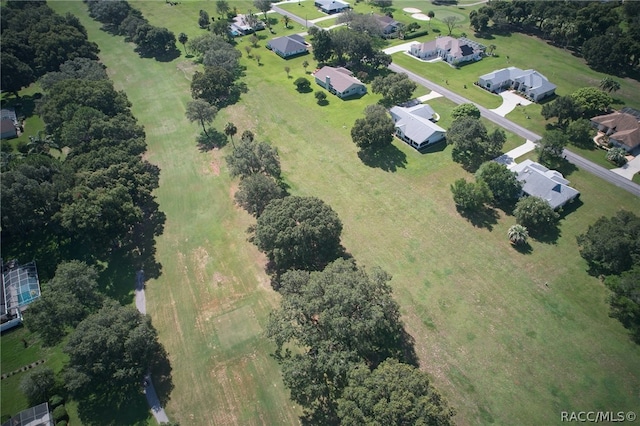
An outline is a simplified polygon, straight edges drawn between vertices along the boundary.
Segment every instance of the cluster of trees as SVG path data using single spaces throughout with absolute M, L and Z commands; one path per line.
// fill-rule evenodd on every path
M 560 46 L 574 49 L 581 52 L 589 65 L 595 69 L 615 74 L 629 74 L 637 70 L 640 63 L 640 6 L 635 2 L 542 2 L 526 0 L 518 0 L 511 2 L 491 2 L 470 15 L 472 26 L 479 32 L 495 29 L 499 31 L 509 29 L 525 32 L 534 32 Z
M 372 91 L 383 95 L 381 103 L 387 107 L 400 104 L 406 102 L 411 99 L 416 88 L 417 88 L 417 84 L 408 78 L 407 74 L 403 73 L 391 73 L 385 76 L 376 76 L 371 83 Z
M 516 178 L 516 174 L 512 172 L 505 166 L 493 161 L 487 161 L 480 166 L 475 174 L 475 183 L 468 182 L 464 179 L 457 180 L 451 187 L 455 204 L 461 209 L 472 212 L 479 210 L 489 203 L 506 211 L 511 211 L 521 195 L 522 185 Z
M 344 27 L 337 28 L 331 31 L 326 31 L 313 27 L 308 31 L 312 37 L 311 43 L 313 50 L 314 59 L 322 63 L 330 63 L 336 65 L 347 65 L 351 69 L 355 71 L 371 71 L 388 66 L 391 62 L 391 56 L 377 48 L 377 43 L 371 35 Z
M 499 155 L 506 139 L 506 134 L 502 129 L 496 128 L 493 132 L 489 133 L 484 125 L 477 116 L 473 108 L 460 106 L 455 109 L 456 116 L 459 116 L 453 122 L 447 133 L 447 141 L 453 145 L 452 155 L 453 161 L 460 163 L 466 170 L 475 171 L 482 163 Z
M 603 216 L 588 228 L 587 232 L 578 236 L 577 240 L 581 256 L 588 262 L 590 274 L 605 276 L 604 282 L 611 291 L 609 301 L 611 309 L 610 316 L 619 320 L 630 332 L 631 338 L 640 345 L 640 218 L 634 213 L 622 210 L 612 217 L 608 218 Z
M 361 151 L 367 151 L 372 152 L 379 151 L 392 143 L 395 129 L 395 125 L 386 108 L 381 105 L 370 105 L 365 108 L 365 118 L 357 118 L 351 130 L 352 141 L 359 147 Z
M 9 1 L 2 4 L 1 31 L 2 42 L 0 46 L 1 87 L 3 91 L 13 93 L 17 96 L 20 89 L 29 85 L 48 72 L 57 71 L 61 64 L 73 59 L 80 58 L 97 59 L 98 45 L 88 41 L 86 31 L 77 18 L 70 14 L 63 16 L 58 15 L 43 1 Z
M 124 0 L 113 1 L 107 0 L 87 0 L 90 17 L 104 24 L 105 29 L 114 33 L 125 36 L 127 41 L 131 41 L 137 45 L 136 51 L 143 56 L 161 57 L 178 54 L 175 34 L 166 28 L 153 26 L 147 21 L 139 10 L 133 8 Z

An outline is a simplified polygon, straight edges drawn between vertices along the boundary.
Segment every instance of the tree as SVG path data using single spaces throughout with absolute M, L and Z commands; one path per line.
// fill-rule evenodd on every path
M 460 19 L 456 16 L 444 16 L 446 17 L 442 18 L 442 22 L 447 26 L 448 31 L 448 35 L 451 36 L 453 30 L 459 26 L 459 23 Z
M 392 358 L 388 358 L 372 371 L 367 365 L 360 365 L 349 372 L 348 386 L 344 390 L 341 397 L 338 401 L 338 415 L 341 425 L 348 426 L 373 425 L 381 424 L 390 425 L 453 425 L 454 410 L 449 407 L 447 401 L 431 384 L 427 374 L 412 366 L 398 362 Z
M 490 20 L 490 16 L 485 13 L 483 13 L 482 9 L 478 11 L 471 11 L 469 15 L 470 23 L 471 27 L 477 32 L 481 33 L 486 31 L 488 27 L 488 24 Z
M 3 51 L 0 57 L 1 75 L 0 87 L 5 91 L 12 93 L 17 97 L 22 88 L 30 85 L 34 80 L 34 74 L 32 68 L 27 64 L 23 62 L 13 55 Z
M 510 227 L 508 231 L 508 237 L 511 243 L 515 245 L 522 245 L 526 244 L 528 236 L 528 232 L 527 228 L 519 224 L 515 224 Z
M 393 5 L 392 0 L 370 0 L 370 3 L 373 5 L 382 9 L 389 8 Z
M 455 107 L 454 108 L 451 113 L 451 118 L 456 119 L 463 117 L 470 117 L 474 118 L 479 119 L 481 114 L 478 108 L 474 104 L 466 103 L 465 104 L 461 104 Z
M 191 122 L 198 122 L 202 125 L 203 131 L 208 138 L 208 135 L 205 124 L 211 123 L 214 119 L 218 112 L 217 108 L 206 101 L 201 99 L 195 99 L 187 103 L 186 114 L 187 119 Z
M 515 173 L 510 171 L 507 167 L 494 161 L 488 161 L 481 165 L 475 174 L 476 180 L 485 182 L 493 195 L 494 201 L 501 206 L 510 207 L 516 203 L 520 196 L 522 189 L 522 183 L 518 181 Z
M 362 150 L 378 150 L 384 148 L 392 143 L 395 126 L 393 121 L 383 106 L 379 105 L 368 105 L 365 110 L 365 118 L 360 118 L 356 120 L 351 130 L 352 141 Z
M 534 196 L 530 196 L 521 198 L 516 204 L 514 213 L 517 223 L 524 226 L 528 229 L 537 233 L 542 233 L 547 230 L 556 226 L 559 218 L 558 213 L 554 211 L 547 201 L 541 198 Z
M 44 285 L 41 297 L 32 303 L 25 315 L 25 323 L 31 330 L 37 330 L 46 345 L 56 345 L 65 334 L 67 327 L 74 327 L 88 316 L 98 310 L 102 304 L 104 298 L 98 289 L 97 279 L 98 275 L 95 268 L 79 261 L 69 261 L 58 265 L 54 278 Z
M 217 20 L 212 22 L 211 29 L 211 33 L 220 37 L 223 37 L 227 39 L 231 39 L 231 35 L 229 31 L 229 23 L 225 20 Z
M 26 374 L 20 381 L 20 389 L 25 396 L 26 396 L 30 406 L 35 406 L 48 401 L 50 397 L 54 394 L 55 382 L 54 371 L 47 367 L 37 369 Z
M 312 48 L 314 59 L 320 62 L 325 62 L 330 59 L 333 54 L 333 44 L 332 39 L 328 31 L 320 30 L 313 37 L 311 41 Z
M 237 127 L 231 122 L 227 122 L 224 128 L 224 133 L 231 138 L 233 144 L 233 137 L 237 132 Z
M 254 57 L 256 61 L 259 64 L 257 65 L 261 65 L 260 61 L 261 59 L 261 55 L 259 54 L 255 54 Z
M 279 158 L 277 150 L 265 142 L 258 142 L 248 139 L 243 138 L 234 148 L 232 152 L 225 157 L 231 176 L 247 177 L 253 174 L 262 173 L 273 177 L 279 179 L 281 171 Z
M 285 28 L 289 29 L 290 17 L 288 15 L 284 15 L 282 20 L 284 24 Z
M 253 5 L 261 12 L 263 12 L 265 21 L 267 21 L 268 20 L 267 13 L 270 9 L 271 11 L 271 6 L 272 0 L 254 0 Z
M 558 163 L 563 156 L 563 152 L 568 140 L 565 134 L 559 130 L 550 130 L 545 132 L 542 138 L 538 142 L 538 146 L 536 149 L 538 153 L 538 158 L 539 162 L 548 165 L 553 165 Z
M 253 48 L 256 48 L 258 44 L 259 40 L 259 39 L 255 34 L 251 34 L 253 35 L 249 38 L 249 42 L 252 44 Z
M 319 90 L 314 93 L 314 95 L 318 104 L 322 104 L 326 102 L 326 100 L 327 96 L 325 92 L 321 90 Z
M 416 83 L 409 79 L 405 73 L 391 73 L 384 77 L 380 76 L 373 79 L 372 84 L 372 91 L 383 95 L 382 103 L 387 106 L 389 106 L 403 103 L 412 98 L 414 92 L 417 87 Z
M 490 135 L 481 121 L 472 117 L 462 117 L 454 121 L 450 127 L 447 136 L 447 140 L 453 144 L 452 156 L 453 160 L 461 164 L 468 170 L 475 170 L 484 161 L 494 158 L 499 154 L 506 139 L 506 135 L 501 129 L 497 129 L 493 132 Z
M 294 81 L 294 85 L 296 86 L 297 91 L 302 92 L 306 92 L 310 91 L 311 83 L 309 80 L 303 77 L 300 77 Z
M 631 270 L 624 272 L 619 276 L 609 276 L 604 282 L 611 291 L 609 301 L 611 310 L 609 315 L 613 318 L 617 319 L 622 323 L 624 327 L 630 330 L 633 341 L 640 344 L 640 264 L 637 263 Z
M 342 229 L 342 224 L 337 215 L 328 205 L 318 198 L 310 197 L 289 196 L 282 199 L 276 199 L 271 201 L 258 219 L 253 240 L 256 246 L 266 254 L 275 271 L 281 272 L 291 269 L 319 270 L 341 255 L 340 237 Z
M 228 70 L 218 67 L 205 67 L 204 73 L 196 71 L 192 79 L 191 86 L 192 97 L 195 99 L 202 99 L 217 107 L 225 106 L 237 100 L 240 94 L 241 89 L 238 85 L 234 84 L 234 76 Z
M 605 91 L 605 90 L 610 93 L 618 91 L 621 87 L 619 82 L 615 80 L 610 77 L 606 77 L 601 80 L 599 86 L 601 90 Z
M 487 48 L 487 54 L 493 56 L 493 52 L 496 50 L 497 46 L 494 44 L 490 44 Z
M 84 400 L 94 397 L 109 401 L 123 402 L 140 391 L 140 385 L 157 355 L 164 352 L 158 340 L 156 331 L 151 324 L 150 318 L 141 314 L 132 306 L 123 307 L 113 300 L 105 302 L 101 309 L 81 322 L 70 336 L 64 351 L 70 358 L 64 373 L 65 386 L 77 399 Z
M 608 94 L 594 87 L 586 87 L 577 90 L 570 95 L 581 109 L 584 115 L 589 118 L 594 116 L 602 112 L 607 112 L 610 106 L 613 102 L 613 98 Z
M 252 47 L 247 45 L 246 47 L 245 45 L 245 50 L 247 54 L 247 57 L 251 57 L 251 55 Z
M 590 225 L 586 233 L 579 235 L 577 239 L 581 256 L 588 262 L 591 273 L 595 275 L 602 274 L 619 274 L 630 269 L 635 264 L 640 263 L 640 218 L 631 212 L 621 210 L 612 218 L 601 217 L 592 225 Z
M 392 297 L 392 290 L 389 285 L 390 275 L 378 268 L 367 270 L 357 267 L 353 260 L 338 259 L 326 266 L 322 271 L 314 272 L 298 270 L 288 272 L 282 276 L 280 292 L 282 296 L 280 308 L 271 313 L 267 326 L 267 335 L 276 345 L 275 357 L 281 365 L 284 383 L 291 391 L 291 398 L 304 407 L 306 414 L 315 420 L 314 424 L 340 424 L 336 420 L 337 401 L 347 384 L 349 372 L 361 362 L 373 367 L 389 357 L 404 359 L 404 332 L 397 304 Z M 262 220 L 273 205 L 294 197 L 288 197 L 283 200 L 276 200 L 271 203 L 258 221 Z
M 162 56 L 168 52 L 176 50 L 176 39 L 174 33 L 165 28 L 156 27 L 146 24 L 138 28 L 137 34 L 133 38 L 133 42 L 138 45 L 136 51 L 144 55 L 157 56 Z
M 456 206 L 463 210 L 471 212 L 478 211 L 487 203 L 491 202 L 493 197 L 487 184 L 481 180 L 476 183 L 468 182 L 462 178 L 455 181 L 450 187 L 453 195 L 453 199 Z
M 228 43 L 226 42 L 220 44 L 217 48 L 213 48 L 206 51 L 203 56 L 203 65 L 206 67 L 216 67 L 221 68 L 233 75 L 236 75 L 238 71 L 239 60 L 241 56 L 241 52 Z M 224 29 L 225 34 L 228 29 Z
M 254 140 L 254 133 L 249 130 L 244 130 L 241 136 L 241 140 L 245 140 L 251 142 L 255 141 Z
M 305 70 L 305 74 L 307 71 L 307 67 L 309 66 L 309 62 L 306 60 L 304 60 L 302 64 L 302 65 Z
M 210 21 L 209 14 L 205 10 L 201 10 L 200 9 L 199 14 L 198 24 L 201 29 L 204 29 L 209 27 Z
M 592 138 L 594 131 L 588 119 L 580 118 L 569 123 L 566 129 L 565 134 L 569 142 L 577 146 L 588 148 L 593 146 L 594 142 Z
M 216 12 L 223 18 L 225 17 L 230 10 L 230 8 L 229 3 L 225 0 L 217 0 L 216 3 Z
M 271 200 L 283 198 L 286 195 L 284 191 L 272 177 L 261 174 L 253 174 L 241 179 L 239 188 L 234 197 L 237 204 L 243 208 L 249 213 L 255 217 L 259 217 Z
M 286 73 L 288 78 L 290 78 L 289 72 L 290 74 L 290 68 L 289 66 L 285 66 L 284 69 L 284 70 Z
M 178 41 L 182 44 L 185 51 L 185 54 L 188 54 L 186 47 L 186 44 L 188 41 L 189 40 L 187 34 L 183 33 L 180 33 L 178 37 Z
M 40 131 L 37 136 L 29 136 L 29 142 L 27 145 L 28 150 L 27 154 L 37 154 L 50 155 L 50 151 L 53 149 L 61 152 L 60 147 L 56 144 L 51 135 L 46 135 L 44 132 Z
M 544 104 L 541 111 L 542 116 L 547 120 L 554 117 L 558 117 L 558 126 L 562 128 L 566 127 L 568 121 L 577 119 L 582 115 L 583 110 L 579 103 L 571 96 L 561 96 L 551 102 Z
M 49 72 L 40 78 L 39 83 L 43 89 L 49 91 L 58 82 L 71 79 L 92 80 L 104 80 L 108 79 L 105 66 L 100 62 L 86 58 L 75 58 L 75 59 L 67 61 L 61 65 L 59 71 L 53 72 Z
M 615 147 L 608 150 L 606 155 L 606 159 L 611 162 L 615 164 L 619 167 L 621 167 L 627 163 L 626 157 L 627 153 L 623 148 Z
M 432 11 L 428 11 L 427 15 L 429 18 L 428 22 L 429 26 L 430 31 L 431 29 L 431 20 L 433 20 L 435 16 L 435 13 Z

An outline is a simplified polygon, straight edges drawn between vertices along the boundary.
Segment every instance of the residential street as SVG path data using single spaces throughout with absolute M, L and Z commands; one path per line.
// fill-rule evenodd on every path
M 448 89 L 422 77 L 404 68 L 393 63 L 389 65 L 389 69 L 395 72 L 406 73 L 410 79 L 423 86 L 429 89 L 437 92 L 457 104 L 468 103 L 472 103 L 477 106 L 480 111 L 482 116 L 495 123 L 507 130 L 522 137 L 527 140 L 536 142 L 542 137 L 505 118 L 453 92 Z M 584 158 L 565 148 L 564 153 L 566 159 L 580 168 L 601 178 L 635 195 L 640 197 L 640 185 L 633 182 Z M 476 90 L 474 86 L 468 90 Z

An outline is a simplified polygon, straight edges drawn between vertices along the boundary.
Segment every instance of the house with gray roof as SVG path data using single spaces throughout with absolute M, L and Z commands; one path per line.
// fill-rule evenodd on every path
M 466 62 L 480 60 L 485 49 L 485 46 L 465 38 L 456 38 L 449 36 L 441 36 L 433 40 L 422 43 L 416 43 L 410 46 L 409 54 L 424 60 L 434 59 L 439 57 L 448 63 L 454 65 L 460 64 Z
M 401 24 L 399 22 L 388 16 L 375 14 L 374 16 L 380 27 L 382 31 L 383 35 L 388 35 L 394 33 L 398 28 Z
M 263 21 L 254 16 L 250 17 L 247 15 L 239 14 L 234 17 L 229 27 L 230 34 L 234 36 L 245 35 L 253 33 L 259 30 L 264 30 L 265 26 Z
M 593 117 L 591 120 L 592 124 L 600 131 L 604 133 L 609 137 L 609 141 L 614 145 L 623 148 L 629 153 L 640 146 L 640 113 L 629 108 L 609 114 Z
M 301 54 L 308 53 L 307 44 L 302 36 L 295 34 L 293 35 L 275 38 L 267 43 L 266 47 L 274 52 L 283 58 L 287 58 Z
M 508 67 L 488 73 L 479 77 L 477 84 L 481 87 L 486 89 L 492 92 L 497 93 L 510 88 L 522 94 L 536 102 L 553 95 L 555 93 L 556 85 L 550 83 L 544 75 L 532 69 L 524 70 L 514 67 Z
M 2 118 L 0 121 L 0 139 L 10 139 L 18 137 L 17 129 L 14 123 L 11 119 L 7 118 Z
M 323 12 L 329 14 L 339 13 L 350 8 L 350 4 L 339 0 L 315 0 L 314 5 L 319 8 Z
M 396 106 L 390 109 L 390 113 L 395 123 L 396 136 L 414 148 L 419 150 L 444 139 L 447 130 L 442 128 L 433 122 L 437 116 L 432 108 L 428 105 L 419 104 L 412 107 L 404 107 Z
M 337 68 L 326 66 L 313 73 L 316 83 L 341 99 L 353 96 L 362 95 L 367 92 L 367 88 L 361 81 L 354 77 L 352 72 L 345 68 L 341 67 Z
M 557 209 L 578 198 L 580 194 L 577 190 L 569 186 L 569 181 L 565 179 L 561 173 L 555 170 L 551 170 L 540 164 L 530 160 L 526 160 L 511 167 L 511 170 L 517 174 L 517 180 L 523 183 L 522 191 L 524 195 L 531 196 L 536 196 L 543 199 L 548 202 L 553 209 Z

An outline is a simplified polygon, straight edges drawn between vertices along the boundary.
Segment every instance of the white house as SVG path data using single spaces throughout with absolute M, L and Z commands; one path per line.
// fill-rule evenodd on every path
M 418 43 L 411 45 L 409 52 L 412 55 L 425 60 L 439 57 L 450 64 L 454 65 L 470 61 L 476 61 L 482 59 L 482 54 L 486 48 L 483 45 L 464 38 L 457 39 L 449 36 L 442 36 L 430 41 L 422 43 Z
M 537 196 L 547 201 L 553 209 L 557 209 L 565 205 L 569 202 L 579 197 L 580 193 L 575 189 L 568 186 L 570 182 L 564 178 L 559 171 L 551 170 L 540 164 L 530 160 L 526 160 L 510 168 L 512 172 L 517 173 L 517 180 L 523 183 L 523 194 L 530 196 Z
M 293 35 L 275 38 L 267 43 L 266 47 L 274 52 L 283 58 L 286 58 L 300 54 L 307 53 L 307 45 L 303 37 L 294 33 Z
M 390 113 L 395 123 L 396 132 L 396 136 L 416 149 L 419 150 L 444 139 L 446 130 L 434 123 L 435 113 L 429 105 L 420 104 L 415 106 L 407 108 L 398 106 L 391 108 Z
M 544 75 L 532 69 L 524 70 L 514 67 L 508 67 L 480 76 L 478 80 L 478 85 L 492 92 L 497 93 L 506 89 L 511 88 L 525 95 L 532 100 L 537 102 L 555 93 L 556 85 L 550 83 Z
M 354 77 L 352 72 L 345 68 L 341 67 L 335 68 L 326 66 L 313 73 L 317 84 L 329 91 L 331 93 L 341 98 L 365 94 L 367 91 L 366 87 L 361 81 Z
M 338 0 L 315 0 L 315 6 L 319 8 L 323 12 L 329 14 L 339 13 L 350 8 L 349 3 Z

